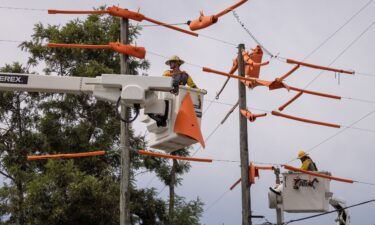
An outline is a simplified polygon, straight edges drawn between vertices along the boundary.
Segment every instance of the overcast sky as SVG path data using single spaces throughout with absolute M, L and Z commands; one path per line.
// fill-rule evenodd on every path
M 351 75 L 342 74 L 339 81 L 332 72 L 323 72 L 307 89 L 335 94 L 345 97 L 340 101 L 304 95 L 284 111 L 289 114 L 344 125 L 342 129 L 337 129 L 302 123 L 268 115 L 248 125 L 249 132 L 250 161 L 285 163 L 296 157 L 298 150 L 311 150 L 311 156 L 316 162 L 319 169 L 329 171 L 335 176 L 367 182 L 375 183 L 375 176 L 373 171 L 375 130 L 375 94 L 374 90 L 375 76 Z M 302 60 L 362 8 L 366 4 L 371 3 L 357 15 L 316 52 L 305 61 L 325 66 L 333 62 L 332 67 L 355 70 L 363 73 L 374 74 L 375 30 L 375 4 L 368 0 L 251 0 L 236 10 L 244 24 L 260 41 L 264 46 L 274 54 L 298 60 Z M 197 18 L 201 9 L 209 16 L 236 2 L 231 0 L 136 0 L 130 1 L 66 0 L 62 1 L 24 0 L 0 0 L 0 40 L 22 41 L 31 39 L 34 23 L 62 24 L 77 17 L 73 15 L 49 15 L 44 10 L 17 10 L 3 8 L 10 7 L 41 9 L 89 9 L 103 5 L 117 5 L 141 12 L 149 17 L 169 23 L 178 23 Z M 189 72 L 199 87 L 208 90 L 207 99 L 212 100 L 226 78 L 202 72 L 200 67 L 205 66 L 228 72 L 237 51 L 235 46 L 203 37 L 198 38 L 160 27 L 144 27 L 136 44 L 146 48 L 151 67 L 147 72 L 151 76 L 160 76 L 166 69 L 164 56 L 178 55 L 187 62 L 182 68 Z M 206 203 L 205 208 L 210 207 L 203 215 L 202 225 L 241 224 L 241 196 L 240 187 L 227 193 L 228 188 L 240 177 L 239 163 L 215 162 L 211 164 L 194 163 L 191 172 L 184 177 L 183 185 L 177 188 L 177 194 L 193 199 L 198 196 Z M 239 161 L 238 110 L 207 140 L 206 149 L 198 151 L 196 156 Z M 229 13 L 212 26 L 197 32 L 235 44 L 244 43 L 247 48 L 254 48 L 256 44 Z M 269 91 L 262 86 L 247 92 L 247 103 L 250 107 L 272 112 L 294 95 L 284 90 Z M 275 211 L 268 208 L 267 188 L 274 185 L 274 174 L 262 170 L 260 178 L 251 190 L 253 212 L 257 215 L 264 215 L 269 221 L 275 221 Z M 331 191 L 337 196 L 347 201 L 348 205 L 375 198 L 375 186 L 332 182 Z M 202 127 L 204 136 L 208 137 L 232 106 L 213 103 L 203 116 Z M 17 61 L 25 63 L 28 56 L 17 47 L 17 42 L 0 41 L 0 66 Z M 375 224 L 375 203 L 350 209 L 352 224 Z M 302 68 L 286 80 L 288 84 L 302 88 L 319 75 L 321 71 L 308 68 Z M 290 70 L 293 66 L 272 58 L 269 66 L 262 68 L 261 78 L 272 80 Z M 220 102 L 234 104 L 237 100 L 237 81 L 231 80 L 220 98 Z M 136 177 L 140 187 L 154 187 L 161 192 L 164 185 L 157 181 L 152 173 Z M 335 215 L 331 214 L 299 223 L 302 224 L 334 224 Z M 298 218 L 307 215 L 285 213 L 286 220 Z M 366 115 L 364 119 L 354 125 L 357 129 L 344 129 Z M 146 129 L 139 124 L 135 124 L 137 132 L 142 133 Z M 159 195 L 167 199 L 167 189 Z M 299 166 L 299 161 L 293 161 L 290 165 Z M 264 222 L 254 218 L 255 224 Z M 200 147 L 193 146 L 192 153 Z M 353 98 L 369 101 L 354 101 Z M 40 73 L 41 68 L 33 68 Z M 209 102 L 205 102 L 205 108 L 209 106 Z M 212 205 L 221 196 L 221 200 Z M 264 60 L 271 59 L 265 55 Z M 262 111 L 252 109 L 256 113 Z M 367 29 L 366 33 L 357 39 Z

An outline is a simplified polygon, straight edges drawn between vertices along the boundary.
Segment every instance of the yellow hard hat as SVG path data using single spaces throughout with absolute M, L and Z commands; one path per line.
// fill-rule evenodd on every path
M 178 63 L 180 65 L 181 65 L 185 62 L 181 59 L 176 55 L 175 55 L 171 57 L 165 62 L 167 64 L 165 65 L 170 65 L 170 62 L 174 61 Z
M 304 157 L 308 155 L 305 151 L 301 150 L 298 152 L 298 157 L 299 159 Z

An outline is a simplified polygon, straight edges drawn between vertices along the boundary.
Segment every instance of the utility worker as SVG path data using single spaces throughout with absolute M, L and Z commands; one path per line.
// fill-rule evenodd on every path
M 182 85 L 186 85 L 192 88 L 197 88 L 196 84 L 194 83 L 192 79 L 185 71 L 181 71 L 180 68 L 180 66 L 185 62 L 177 56 L 175 56 L 177 55 L 173 56 L 168 60 L 165 63 L 170 66 L 170 70 L 165 71 L 163 75 L 163 76 L 172 77 L 174 86 Z
M 309 157 L 307 153 L 301 150 L 301 151 L 298 152 L 298 157 L 301 161 L 302 162 L 302 166 L 300 167 L 302 170 L 313 171 L 318 171 L 317 167 L 310 157 Z

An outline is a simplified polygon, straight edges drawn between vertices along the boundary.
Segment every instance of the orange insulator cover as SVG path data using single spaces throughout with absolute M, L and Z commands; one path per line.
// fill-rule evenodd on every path
M 205 28 L 217 22 L 219 20 L 214 15 L 210 16 L 204 16 L 203 12 L 202 11 L 198 19 L 192 20 L 194 21 L 189 21 L 189 28 L 193 31 Z
M 232 11 L 236 8 L 248 1 L 249 0 L 242 0 L 237 3 L 231 6 L 216 14 L 215 17 L 219 18 L 220 17 Z
M 259 114 L 254 114 L 247 110 L 243 109 L 240 110 L 240 111 L 243 116 L 247 118 L 250 122 L 253 122 L 257 119 L 255 118 L 262 117 L 263 117 L 267 115 L 267 113 Z
M 197 141 L 201 144 L 203 148 L 205 148 L 205 144 L 198 121 L 194 108 L 194 106 L 191 98 L 190 93 L 187 93 L 184 98 L 182 102 L 178 113 L 176 119 L 175 123 L 174 130 L 175 133 L 187 136 Z
M 63 154 L 45 155 L 31 156 L 27 156 L 27 160 L 38 160 L 42 159 L 59 158 L 73 158 L 82 157 L 95 156 L 104 155 L 105 153 L 105 151 L 96 151 L 92 152 L 76 153 Z
M 260 46 L 257 46 L 250 54 L 245 51 L 242 52 L 244 59 L 245 63 L 248 64 L 247 69 L 245 66 L 245 75 L 254 78 L 259 78 L 260 70 L 260 66 L 262 65 L 266 65 L 270 62 L 266 62 L 262 64 L 262 60 L 263 52 Z
M 125 45 L 118 42 L 110 42 L 109 44 L 110 48 L 117 52 L 135 57 L 137 58 L 144 59 L 145 57 L 146 52 L 144 47 L 140 47 L 129 45 Z
M 107 8 L 108 13 L 114 16 L 123 17 L 121 18 L 126 18 L 138 21 L 140 22 L 145 19 L 145 16 L 143 14 L 125 9 L 114 6 Z

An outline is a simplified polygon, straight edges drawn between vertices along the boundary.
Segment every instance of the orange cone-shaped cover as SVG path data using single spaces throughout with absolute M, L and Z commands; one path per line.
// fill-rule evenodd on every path
M 205 144 L 195 112 L 193 104 L 191 97 L 189 93 L 187 93 L 184 98 L 181 105 L 178 113 L 176 119 L 174 130 L 174 132 L 183 135 L 185 135 L 197 141 L 201 144 L 203 148 L 205 148 Z

